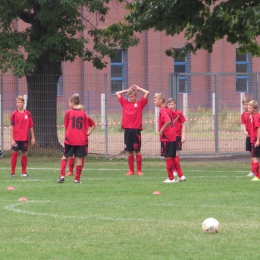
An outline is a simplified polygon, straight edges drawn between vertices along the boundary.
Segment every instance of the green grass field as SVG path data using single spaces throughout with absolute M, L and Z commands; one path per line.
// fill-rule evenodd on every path
M 48 158 L 30 157 L 28 168 L 29 178 L 20 178 L 20 164 L 15 177 L 10 179 L 9 158 L 1 158 L 0 163 L 0 180 L 1 244 L 0 251 L 1 259 L 51 260 L 84 259 L 157 259 L 192 259 L 196 260 L 221 259 L 258 259 L 259 255 L 260 224 L 259 217 L 259 200 L 260 182 L 250 182 L 251 178 L 245 176 L 249 170 L 249 160 L 209 160 L 198 161 L 186 159 L 181 162 L 187 181 L 182 183 L 162 183 L 166 179 L 165 162 L 159 159 L 144 159 L 143 164 L 144 176 L 124 176 L 127 169 L 127 161 L 123 159 L 106 160 L 87 157 L 80 184 L 73 184 L 73 177 L 66 177 L 64 184 L 58 184 L 59 158 Z M 203 220 L 209 217 L 214 217 L 220 222 L 221 228 L 218 234 L 203 234 L 201 227 Z M 162 195 L 152 195 L 157 189 Z M 16 190 L 5 190 L 12 185 Z M 24 196 L 28 201 L 17 201 Z

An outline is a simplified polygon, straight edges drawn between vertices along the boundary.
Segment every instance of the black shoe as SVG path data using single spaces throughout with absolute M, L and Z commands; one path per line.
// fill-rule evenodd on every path
M 15 174 L 13 173 L 9 176 L 11 177 L 15 177 Z
M 63 183 L 64 181 L 64 177 L 60 177 L 62 178 L 59 178 L 57 182 L 59 183 Z

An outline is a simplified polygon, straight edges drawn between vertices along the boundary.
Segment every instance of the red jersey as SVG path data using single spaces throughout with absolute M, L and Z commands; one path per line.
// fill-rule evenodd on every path
M 174 123 L 175 133 L 176 131 L 176 136 L 181 136 L 182 130 L 182 124 L 186 122 L 186 119 L 181 111 L 177 110 L 173 111 L 179 115 L 179 116 L 178 120 Z
M 12 112 L 10 116 L 11 125 L 13 126 L 13 139 L 16 141 L 29 141 L 29 129 L 33 127 L 34 125 L 32 117 L 29 111 L 25 110 L 22 112 L 18 112 L 20 111 L 16 110 Z
M 83 146 L 87 144 L 87 137 L 88 121 L 85 112 L 80 109 L 75 109 L 73 108 L 66 111 L 64 119 L 64 126 L 66 130 L 64 143 L 74 146 Z
M 164 131 L 162 136 L 160 136 L 160 141 L 169 142 L 177 141 L 176 140 L 176 135 L 174 127 L 173 120 L 178 114 L 174 111 L 165 106 L 164 106 L 160 108 L 159 112 L 159 116 L 158 120 L 159 124 L 159 132 L 166 122 L 172 121 L 171 122 L 167 128 Z
M 250 115 L 251 117 L 250 113 L 249 113 L 245 111 L 245 112 L 242 113 L 241 118 L 241 124 L 244 124 L 246 126 L 246 130 L 249 134 L 250 126 L 250 121 L 251 123 L 250 119 Z
M 131 102 L 127 101 L 124 97 L 120 96 L 119 101 L 121 105 L 123 108 L 122 122 L 121 125 L 123 129 L 137 129 L 141 130 L 143 129 L 142 124 L 142 111 L 148 101 L 143 97 L 137 102 Z
M 258 132 L 258 128 L 260 128 L 260 117 L 259 113 L 254 113 L 256 114 L 250 115 L 250 129 L 249 131 L 250 135 L 250 139 L 251 143 L 255 144 L 257 139 Z
M 91 127 L 95 125 L 95 123 L 91 118 L 87 116 L 87 119 L 88 127 Z M 88 135 L 87 137 L 87 142 L 88 140 Z M 88 131 L 88 128 L 87 129 Z

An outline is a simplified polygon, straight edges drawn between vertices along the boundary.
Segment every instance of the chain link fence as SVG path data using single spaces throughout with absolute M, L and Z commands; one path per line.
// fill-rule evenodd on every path
M 157 128 L 158 109 L 154 107 L 153 100 L 155 93 L 164 93 L 166 98 L 173 97 L 177 102 L 177 108 L 183 112 L 187 120 L 186 125 L 187 129 L 186 138 L 182 153 L 183 156 L 214 156 L 240 154 L 245 154 L 245 137 L 241 129 L 240 116 L 243 111 L 241 100 L 245 96 L 258 100 L 258 93 L 259 85 L 257 72 L 246 74 L 247 86 L 246 91 L 238 91 L 238 74 L 232 73 L 198 73 L 174 74 L 167 75 L 157 74 L 151 75 L 128 75 L 124 88 L 129 88 L 133 83 L 149 90 L 148 104 L 143 111 L 142 151 L 143 157 L 160 157 L 160 145 Z M 28 94 L 26 78 L 19 78 L 9 75 L 2 75 L 0 83 L 0 110 L 1 133 L 0 144 L 5 156 L 10 150 L 10 113 L 16 109 L 15 102 L 16 95 L 24 95 L 28 109 L 32 114 L 34 120 L 37 124 L 36 140 L 44 134 L 44 140 L 29 148 L 29 153 L 37 155 L 52 154 L 57 151 L 61 152 L 64 137 L 63 116 L 68 107 L 68 97 L 75 93 L 80 94 L 81 102 L 86 107 L 86 113 L 96 122 L 96 128 L 89 138 L 89 153 L 103 156 L 107 158 L 124 156 L 124 149 L 123 132 L 120 125 L 122 113 L 122 109 L 115 94 L 111 90 L 111 81 L 109 75 L 99 74 L 95 75 L 63 75 L 57 83 L 49 83 L 48 78 L 40 75 L 34 84 L 39 84 L 43 89 L 46 84 L 53 84 L 53 90 L 57 95 L 55 100 L 45 98 L 44 105 L 38 106 L 39 99 L 30 104 L 30 93 Z M 48 118 L 56 115 L 57 119 L 55 125 L 48 125 Z M 55 141 L 48 137 L 54 134 L 57 135 L 58 145 L 54 145 Z M 36 120 L 35 114 L 46 119 L 46 121 Z M 42 133 L 40 129 L 46 129 L 47 124 L 47 133 Z M 143 93 L 138 93 L 139 100 Z M 181 91 L 185 88 L 185 94 Z

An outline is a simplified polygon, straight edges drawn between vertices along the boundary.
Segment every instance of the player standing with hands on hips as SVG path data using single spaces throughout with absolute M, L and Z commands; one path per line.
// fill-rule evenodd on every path
M 134 175 L 134 152 L 136 153 L 137 175 L 143 175 L 142 168 L 141 142 L 141 130 L 143 129 L 142 124 L 142 111 L 148 101 L 146 101 L 150 92 L 134 84 L 128 89 L 116 92 L 116 94 L 123 109 L 122 114 L 122 121 L 121 126 L 124 131 L 124 148 L 128 153 L 128 162 L 129 170 L 126 174 L 127 176 Z M 137 92 L 140 91 L 144 93 L 144 96 L 138 101 L 136 101 L 137 97 Z M 121 95 L 127 93 L 128 101 Z
M 17 109 L 11 113 L 10 117 L 11 125 L 11 129 L 10 133 L 12 150 L 13 150 L 11 158 L 11 177 L 15 177 L 15 172 L 18 155 L 18 152 L 20 149 L 22 154 L 21 157 L 22 172 L 21 175 L 23 177 L 28 177 L 26 170 L 28 161 L 27 152 L 29 140 L 29 130 L 31 135 L 31 145 L 35 144 L 35 138 L 33 126 L 34 126 L 33 120 L 30 112 L 24 109 L 24 104 L 25 102 L 23 96 L 17 96 L 16 101 L 16 105 Z

